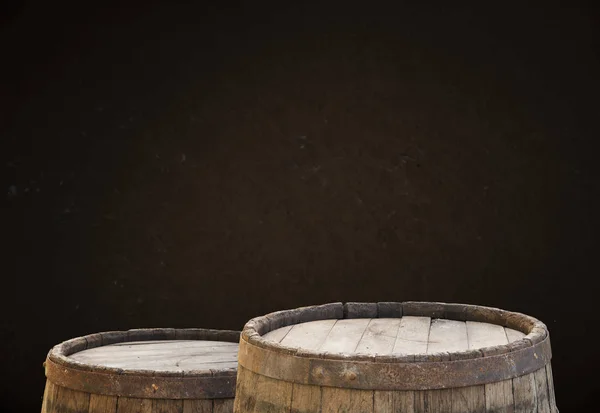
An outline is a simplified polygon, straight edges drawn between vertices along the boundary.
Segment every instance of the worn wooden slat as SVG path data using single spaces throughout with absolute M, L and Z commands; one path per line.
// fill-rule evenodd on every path
M 445 352 L 463 351 L 468 349 L 468 343 L 466 325 L 464 321 L 459 321 L 440 319 L 434 319 L 431 323 L 427 349 L 427 353 L 430 354 Z
M 280 343 L 283 338 L 287 335 L 292 328 L 293 326 L 292 325 L 288 326 L 282 327 L 267 333 L 263 336 L 266 340 L 272 341 L 278 343 Z
M 441 321 L 449 321 L 447 320 L 437 320 L 437 322 L 432 324 L 432 328 L 433 340 L 431 336 L 428 351 L 438 350 L 441 351 L 462 351 L 469 350 L 469 337 L 467 333 L 467 326 L 465 322 L 445 323 L 438 323 Z M 451 389 L 452 409 L 452 413 L 485 413 L 485 385 L 461 387 Z M 443 339 L 445 337 L 452 341 L 452 345 L 448 346 L 449 350 L 444 350 L 442 346 L 432 345 L 432 341 Z M 446 331 L 453 328 L 456 329 L 451 332 Z
M 397 337 L 392 353 L 395 354 L 422 354 L 426 353 L 431 319 L 428 317 L 404 316 L 401 320 Z
M 122 343 L 93 348 L 73 354 L 71 358 L 80 362 L 95 365 L 127 369 L 133 369 L 163 371 L 179 370 L 183 371 L 196 370 L 206 370 L 220 367 L 215 364 L 222 363 L 224 368 L 235 368 L 237 361 L 238 343 L 183 340 L 170 340 L 168 341 L 159 341 Z
M 89 404 L 89 413 L 116 413 L 117 407 L 117 396 L 110 396 L 94 394 L 91 394 Z
M 316 350 L 321 346 L 331 329 L 336 324 L 337 320 L 333 319 L 329 319 L 327 320 L 323 320 L 313 321 L 295 325 L 281 341 L 282 345 L 310 350 Z
M 374 412 L 379 413 L 395 413 L 394 406 L 394 398 L 393 391 L 374 391 L 374 401 L 373 408 Z
M 356 353 L 371 354 L 391 354 L 395 344 L 400 324 L 400 318 L 376 318 L 371 319 L 356 349 Z
M 259 374 L 256 380 L 256 387 L 254 395 L 256 402 L 253 412 L 256 413 L 269 413 L 288 412 L 291 408 L 293 385 L 292 383 L 273 379 Z
M 526 335 L 525 333 L 512 329 L 505 327 L 505 333 L 507 337 L 509 343 L 510 343 L 523 339 Z
M 469 349 L 478 349 L 486 347 L 490 347 L 508 343 L 507 336 L 505 330 L 502 326 L 487 323 L 468 321 L 466 322 L 469 344 Z
M 546 369 L 542 368 L 533 373 L 534 375 L 536 388 L 538 413 L 551 413 L 549 399 L 547 377 Z
M 535 379 L 533 373 L 518 377 L 513 379 L 513 386 L 514 408 L 515 413 L 525 413 L 536 412 L 537 406 L 537 399 Z
M 55 410 L 55 403 L 56 397 L 58 390 L 58 386 L 54 385 L 50 380 L 47 379 L 44 392 L 41 413 L 53 413 Z
M 183 413 L 183 400 L 156 399 L 152 401 L 152 413 Z
M 152 413 L 152 400 L 148 399 L 133 398 L 123 397 L 119 397 L 117 401 L 117 413 Z
M 214 399 L 213 404 L 213 413 L 232 413 L 233 411 L 233 404 L 234 400 L 232 399 Z
M 452 413 L 486 413 L 485 392 L 485 385 L 479 385 L 477 386 L 473 386 L 457 388 L 452 389 Z
M 321 388 L 317 386 L 305 385 L 295 383 L 293 384 L 291 413 L 319 413 L 321 410 Z
M 394 413 L 415 413 L 415 391 L 393 391 L 393 399 Z
M 363 413 L 373 413 L 374 397 L 374 392 L 370 390 L 357 390 L 329 387 L 322 387 L 322 413 L 358 412 Z
M 558 409 L 556 403 L 553 376 L 551 364 L 550 363 L 546 365 L 547 381 L 549 393 L 548 395 L 549 399 L 550 408 L 552 413 L 558 413 Z
M 184 400 L 183 405 L 183 413 L 213 413 L 213 400 L 211 399 L 198 400 L 194 399 L 187 399 L 189 400 Z M 232 408 L 230 412 L 234 409 Z
M 247 369 L 241 366 L 238 366 L 236 389 L 236 396 L 234 402 L 234 412 L 249 413 L 255 411 L 256 402 L 255 391 L 258 375 Z
M 344 354 L 350 354 L 354 353 L 371 319 L 361 318 L 357 318 L 355 319 L 344 319 L 340 320 L 334 325 L 322 344 L 319 349 L 324 352 Z
M 452 406 L 451 389 L 443 389 L 439 390 L 419 391 L 415 392 L 415 404 L 414 409 L 415 413 L 447 413 L 452 411 Z
M 55 405 L 57 408 L 53 411 L 58 412 L 65 411 L 71 413 L 85 413 L 89 411 L 90 394 L 88 393 L 77 391 L 58 386 L 58 390 L 56 394 Z
M 512 380 L 505 380 L 503 381 L 494 383 L 486 384 L 485 389 L 486 408 L 488 412 L 511 413 L 514 411 L 514 404 Z
M 497 345 L 508 344 L 508 339 L 505 330 L 502 326 L 478 322 L 467 321 L 467 332 L 469 345 L 469 349 L 476 349 L 497 346 Z M 514 408 L 514 402 L 512 388 L 512 380 L 505 380 L 498 382 L 485 384 L 485 395 L 486 411 L 502 413 L 507 412 L 512 412 Z

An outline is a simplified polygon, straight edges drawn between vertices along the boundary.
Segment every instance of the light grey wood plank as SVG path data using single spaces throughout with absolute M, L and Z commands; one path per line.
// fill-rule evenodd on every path
M 371 354 L 391 354 L 395 344 L 401 320 L 398 318 L 383 318 L 381 319 L 371 319 L 356 349 L 356 353 Z
M 505 332 L 508 339 L 509 344 L 510 343 L 523 339 L 526 335 L 523 333 L 519 331 L 505 327 Z
M 508 339 L 505 330 L 502 326 L 486 323 L 475 322 L 467 321 L 467 332 L 470 349 L 476 349 L 505 344 L 508 344 Z M 485 384 L 485 401 L 486 411 L 502 413 L 512 413 L 514 409 L 514 402 L 512 388 L 512 380 L 506 380 L 500 382 Z
M 338 320 L 334 319 L 307 322 L 295 325 L 282 340 L 280 343 L 284 345 L 297 348 L 301 348 L 309 350 L 318 350 L 332 328 Z
M 452 413 L 481 413 L 485 412 L 485 385 L 474 386 L 455 388 L 451 390 L 452 406 Z M 434 327 L 435 324 L 439 324 L 440 319 L 437 323 L 432 323 L 432 332 L 434 339 L 437 337 L 449 337 L 453 344 L 449 348 L 455 352 L 464 351 L 469 349 L 469 341 L 467 331 L 467 326 L 465 322 L 458 322 L 461 324 L 445 323 Z M 433 340 L 430 335 L 430 351 Z M 452 330 L 452 332 L 447 332 L 447 330 Z M 451 350 L 441 350 L 445 352 Z
M 94 348 L 73 354 L 71 358 L 83 363 L 119 368 L 164 371 L 180 371 L 233 368 L 237 365 L 237 359 L 238 343 L 219 343 L 215 346 L 208 344 L 212 342 L 192 341 L 166 341 L 164 342 L 138 342 L 128 345 L 112 345 Z
M 289 325 L 291 326 L 285 326 L 267 333 L 263 336 L 264 339 L 278 343 L 280 343 L 282 339 L 286 336 L 291 329 L 292 329 L 293 325 Z
M 485 385 L 479 385 L 473 386 L 452 389 L 452 413 L 485 413 L 486 409 L 485 392 Z
M 515 413 L 528 413 L 537 411 L 537 398 L 534 374 L 533 373 L 518 377 L 513 379 L 513 386 L 514 408 Z
M 553 375 L 552 368 L 552 367 L 550 363 L 546 365 L 547 381 L 548 388 L 549 392 L 549 396 L 548 394 L 549 399 L 550 409 L 552 413 L 558 413 L 558 409 L 556 404 Z
M 468 348 L 468 342 L 466 326 L 465 322 L 452 320 L 436 319 L 431 322 L 427 351 L 428 354 L 443 352 L 451 352 L 467 350 Z
M 401 320 L 397 337 L 392 353 L 395 354 L 423 354 L 427 352 L 427 346 L 431 319 L 428 317 L 405 316 L 401 318 Z
M 477 349 L 499 345 L 508 343 L 506 332 L 502 326 L 486 323 L 467 321 L 466 324 L 469 343 L 469 349 Z
M 538 413 L 551 413 L 549 401 L 546 368 L 541 368 L 534 373 L 536 388 Z
M 362 319 L 358 318 L 356 319 L 344 319 L 340 320 L 333 326 L 319 350 L 332 353 L 347 354 L 351 354 L 356 352 L 356 349 L 371 319 L 364 318 Z

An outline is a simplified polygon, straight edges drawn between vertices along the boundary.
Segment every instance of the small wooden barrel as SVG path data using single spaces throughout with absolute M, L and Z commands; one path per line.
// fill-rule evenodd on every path
M 240 343 L 236 398 L 234 404 L 234 413 L 265 412 L 362 412 L 384 413 L 391 412 L 414 413 L 437 412 L 447 413 L 518 412 L 557 413 L 550 360 L 551 352 L 548 330 L 544 324 L 529 316 L 493 308 L 469 305 L 414 302 L 386 303 L 336 303 L 277 312 L 250 320 L 244 328 Z
M 139 329 L 126 331 L 99 333 L 73 339 L 56 346 L 49 352 L 45 365 L 47 379 L 42 408 L 42 413 L 218 413 L 232 413 L 235 388 L 239 332 L 198 329 Z

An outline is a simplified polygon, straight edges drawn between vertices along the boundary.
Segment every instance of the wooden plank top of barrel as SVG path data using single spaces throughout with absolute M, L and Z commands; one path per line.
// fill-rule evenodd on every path
M 489 412 L 540 412 L 557 413 L 550 365 L 551 351 L 548 330 L 541 321 L 526 315 L 483 306 L 420 302 L 383 302 L 379 303 L 334 303 L 276 312 L 250 320 L 244 328 L 240 342 L 236 398 L 234 404 L 234 413 L 282 411 L 303 412 L 394 412 L 413 413 L 436 412 L 452 413 Z
M 232 413 L 235 391 L 237 368 L 237 358 L 240 335 L 238 331 L 198 329 L 134 329 L 136 330 L 105 332 L 79 337 L 62 343 L 51 349 L 44 364 L 47 378 L 41 413 L 154 413 Z

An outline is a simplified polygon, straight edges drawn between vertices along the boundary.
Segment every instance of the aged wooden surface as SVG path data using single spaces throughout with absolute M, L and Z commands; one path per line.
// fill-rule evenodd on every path
M 270 332 L 258 317 L 256 324 L 264 334 L 257 335 L 250 330 L 242 336 L 239 361 L 238 388 L 234 411 L 240 413 L 264 411 L 320 413 L 331 412 L 361 413 L 365 412 L 398 413 L 494 413 L 507 412 L 556 413 L 551 373 L 549 340 L 543 324 L 528 316 L 485 307 L 438 303 L 381 303 L 376 306 L 363 303 L 350 303 L 344 306 L 344 318 L 312 321 L 300 312 L 292 314 L 297 324 L 285 325 L 272 316 L 268 322 L 275 326 Z M 429 378 L 437 380 L 450 374 L 444 385 L 460 382 L 464 378 L 459 366 L 487 366 L 481 369 L 463 371 L 470 377 L 487 378 L 471 381 L 478 385 L 458 385 L 446 387 L 421 386 Z M 499 376 L 505 379 L 494 380 L 495 374 L 488 374 L 496 368 L 516 372 Z M 414 376 L 421 369 L 427 369 L 440 377 L 421 375 L 417 381 Z M 383 312 L 384 318 L 373 317 L 374 311 Z M 404 381 L 415 387 L 404 388 Z M 277 348 L 278 341 L 286 348 Z M 285 312 L 280 312 L 279 316 L 286 317 Z
M 184 371 L 235 368 L 237 364 L 237 355 L 238 345 L 234 343 L 207 341 L 185 340 L 171 340 L 169 341 L 145 341 L 121 343 L 84 350 L 69 356 L 73 359 L 86 364 L 127 369 L 161 371 Z
M 139 329 L 126 331 L 100 333 L 78 338 L 59 344 L 52 349 L 45 363 L 47 379 L 42 406 L 43 413 L 232 413 L 240 332 L 197 329 Z
M 336 320 L 319 320 L 283 327 L 267 333 L 263 337 L 267 340 L 290 347 L 306 350 L 317 350 L 329 353 L 354 354 L 429 354 L 441 352 L 451 352 L 469 349 L 478 349 L 507 343 L 507 337 L 511 338 L 511 342 L 525 338 L 524 333 L 508 328 L 488 323 L 442 319 L 432 319 L 428 317 L 405 316 L 401 318 L 359 318 Z M 467 329 L 470 329 L 470 345 L 466 346 Z

